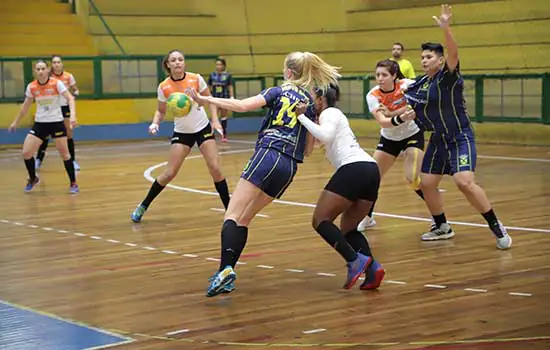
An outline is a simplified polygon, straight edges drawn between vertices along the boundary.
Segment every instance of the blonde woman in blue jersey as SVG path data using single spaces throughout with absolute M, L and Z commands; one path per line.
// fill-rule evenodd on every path
M 442 5 L 441 16 L 433 17 L 444 33 L 448 54 L 445 60 L 443 46 L 438 43 L 428 43 L 422 44 L 421 64 L 426 74 L 418 78 L 415 83 L 409 86 L 406 96 L 416 113 L 417 121 L 426 130 L 432 132 L 423 160 L 421 172 L 421 186 L 425 200 L 435 222 L 436 228 L 422 235 L 422 240 L 430 241 L 454 238 L 454 233 L 444 214 L 442 197 L 437 188 L 444 175 L 451 175 L 456 185 L 475 209 L 479 211 L 487 222 L 496 239 L 497 249 L 510 249 L 512 240 L 494 212 L 484 191 L 474 180 L 477 153 L 474 135 L 469 116 L 466 110 L 464 95 L 464 81 L 459 70 L 458 45 L 450 29 L 451 7 L 447 5 Z
M 262 107 L 268 107 L 268 111 L 259 133 L 255 152 L 244 169 L 233 193 L 225 216 L 221 234 L 222 247 L 219 271 L 213 276 L 206 296 L 211 297 L 234 290 L 233 282 L 236 278 L 234 268 L 246 244 L 248 233 L 248 226 L 254 216 L 275 199 L 281 197 L 291 183 L 303 158 L 313 149 L 314 139 L 297 120 L 295 108 L 301 101 L 311 105 L 313 100 L 311 90 L 315 87 L 325 90 L 339 78 L 338 68 L 328 64 L 315 54 L 307 52 L 293 52 L 286 56 L 284 63 L 284 72 L 285 81 L 282 86 L 267 89 L 255 96 L 242 100 L 200 96 L 192 89 L 187 91 L 198 104 L 207 103 L 225 109 L 238 112 L 257 110 Z M 316 119 L 315 111 L 311 106 L 306 114 L 309 119 Z

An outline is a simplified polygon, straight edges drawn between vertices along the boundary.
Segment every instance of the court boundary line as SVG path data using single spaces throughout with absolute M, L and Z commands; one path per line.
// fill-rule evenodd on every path
M 489 338 L 458 340 L 426 341 L 392 342 L 368 343 L 294 343 L 265 343 L 243 342 L 217 341 L 172 337 L 165 335 L 160 336 L 143 333 L 133 332 L 110 328 L 107 330 L 101 330 L 104 332 L 129 339 L 133 343 L 139 343 L 140 340 L 135 338 L 144 338 L 150 340 L 160 340 L 172 342 L 218 345 L 225 346 L 249 346 L 272 347 L 322 347 L 326 348 L 331 347 L 385 347 L 402 345 L 425 346 L 439 346 L 487 344 L 523 342 L 546 341 L 550 341 L 550 335 L 527 337 L 499 338 Z M 18 307 L 66 322 L 67 320 L 57 315 L 29 308 L 1 300 L 0 302 L 13 307 Z M 71 323 L 75 323 L 78 325 L 84 325 L 88 328 L 96 330 L 101 328 L 95 326 L 87 325 L 81 322 L 71 320 Z M 130 343 L 131 342 L 111 344 L 110 347 L 114 347 Z M 104 349 L 108 347 L 87 348 L 86 350 L 91 350 Z
M 387 217 L 397 219 L 416 221 L 431 222 L 431 219 L 427 218 L 405 215 L 386 213 L 378 212 L 374 212 L 375 216 Z M 166 187 L 181 191 L 213 196 L 218 196 L 218 193 L 204 190 L 200 190 L 182 186 L 180 186 L 169 183 Z M 511 226 L 504 226 L 508 230 L 539 233 L 550 234 L 550 229 L 542 229 L 525 227 Z M 143 173 L 144 178 L 152 184 L 156 179 L 150 174 L 155 170 L 166 165 L 168 163 L 165 161 L 152 166 L 146 169 Z M 276 199 L 272 203 L 302 207 L 315 208 L 314 204 Z M 450 224 L 462 226 L 487 228 L 490 227 L 486 224 L 475 223 L 459 221 L 448 221 Z M 245 149 L 243 150 L 236 150 L 219 152 L 219 155 L 226 155 L 250 152 L 254 149 Z M 189 156 L 185 159 L 187 160 L 202 158 L 201 153 L 196 155 Z

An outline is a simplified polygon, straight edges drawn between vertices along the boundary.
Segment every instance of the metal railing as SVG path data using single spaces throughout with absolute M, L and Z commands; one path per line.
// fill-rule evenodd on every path
M 472 120 L 479 122 L 509 122 L 550 124 L 550 73 L 543 74 L 502 75 L 465 75 L 465 98 Z M 130 56 L 64 57 L 65 69 L 74 74 L 81 92 L 79 99 L 148 98 L 156 98 L 158 83 L 166 77 L 162 67 L 162 56 L 152 55 Z M 0 102 L 21 102 L 24 98 L 25 85 L 33 79 L 33 63 L 43 57 L 14 57 L 0 59 Z M 349 117 L 371 118 L 366 104 L 365 95 L 375 85 L 374 78 L 367 76 L 346 76 L 341 79 L 341 96 L 340 107 Z M 255 95 L 267 87 L 279 85 L 282 81 L 282 77 L 257 77 L 234 77 L 234 86 L 236 98 L 243 98 Z M 213 63 L 217 56 L 213 55 L 191 56 L 186 56 L 187 70 L 202 74 L 205 78 L 213 69 Z M 263 110 L 246 113 L 237 113 L 236 116 L 261 115 Z

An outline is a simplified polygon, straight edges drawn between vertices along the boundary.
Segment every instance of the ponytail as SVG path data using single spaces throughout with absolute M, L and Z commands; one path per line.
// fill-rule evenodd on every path
M 326 91 L 331 84 L 337 85 L 337 81 L 341 76 L 339 73 L 339 67 L 332 66 L 327 63 L 318 56 L 309 52 L 293 52 L 288 55 L 285 60 L 285 67 L 291 70 L 293 74 L 289 81 L 307 90 L 311 89 L 314 87 Z
M 328 88 L 325 90 L 319 89 L 319 88 L 315 90 L 316 95 L 319 97 L 324 97 L 326 98 L 326 102 L 328 107 L 335 107 L 337 102 L 340 100 L 340 90 L 338 85 L 336 84 L 330 84 Z

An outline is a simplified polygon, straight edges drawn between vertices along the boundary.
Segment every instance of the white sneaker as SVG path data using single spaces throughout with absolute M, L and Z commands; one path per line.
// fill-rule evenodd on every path
M 427 241 L 444 240 L 453 238 L 455 234 L 451 227 L 448 223 L 443 223 L 440 227 L 425 233 L 421 236 L 422 241 Z
M 80 171 L 80 165 L 75 161 L 73 161 L 74 170 L 76 171 Z
M 512 244 L 512 240 L 511 236 L 509 236 L 505 228 L 499 220 L 499 224 L 498 227 L 490 228 L 494 235 L 495 233 L 496 241 L 496 245 L 498 249 L 505 250 L 510 249 Z M 498 237 L 496 233 L 504 235 L 502 237 Z
M 365 231 L 368 228 L 372 227 L 376 225 L 376 222 L 373 217 L 366 216 L 358 225 L 357 230 L 363 232 L 361 231 Z
M 37 157 L 35 160 L 35 170 L 39 170 L 41 166 L 41 159 L 40 161 Z

